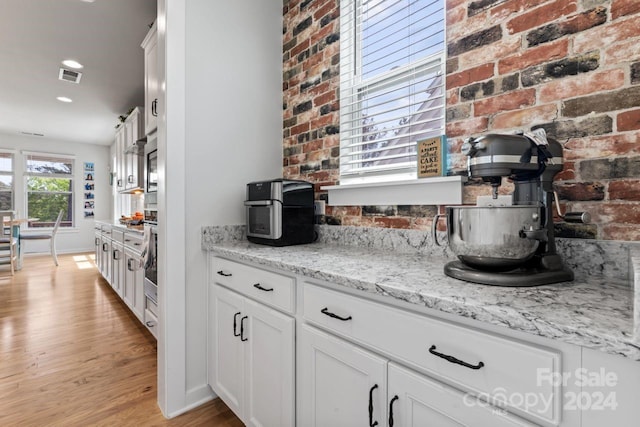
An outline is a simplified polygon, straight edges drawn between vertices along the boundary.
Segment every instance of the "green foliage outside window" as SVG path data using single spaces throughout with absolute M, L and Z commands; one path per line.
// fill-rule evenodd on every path
M 73 198 L 72 196 L 73 182 L 70 178 L 55 178 L 30 176 L 27 180 L 28 210 L 29 218 L 38 218 L 38 221 L 30 223 L 30 227 L 52 227 L 60 210 L 64 210 L 62 226 L 71 226 L 71 217 Z

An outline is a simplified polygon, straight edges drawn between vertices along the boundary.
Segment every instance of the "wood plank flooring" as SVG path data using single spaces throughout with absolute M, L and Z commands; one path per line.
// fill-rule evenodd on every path
M 59 255 L 60 266 L 56 268 L 50 256 L 25 257 L 23 269 L 12 277 L 7 266 L 0 266 L 0 426 L 216 426 L 235 427 L 243 425 L 221 400 L 217 399 L 171 420 L 166 420 L 157 406 L 156 341 L 128 309 L 101 276 L 93 264 L 92 255 Z

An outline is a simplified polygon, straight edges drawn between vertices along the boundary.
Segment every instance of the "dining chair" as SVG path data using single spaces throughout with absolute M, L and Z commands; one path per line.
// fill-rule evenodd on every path
M 50 240 L 50 247 L 51 255 L 56 266 L 58 266 L 58 261 L 56 251 L 55 243 L 56 239 L 56 235 L 64 213 L 64 209 L 61 209 L 58 215 L 51 233 L 35 234 L 20 234 L 20 241 L 46 240 Z
M 14 211 L 0 211 L 0 264 L 10 264 L 11 268 L 11 274 L 14 275 L 17 262 L 17 241 L 13 233 Z

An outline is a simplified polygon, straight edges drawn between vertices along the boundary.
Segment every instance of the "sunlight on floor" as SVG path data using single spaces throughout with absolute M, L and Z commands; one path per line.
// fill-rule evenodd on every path
M 95 267 L 93 261 L 95 259 L 95 255 L 93 254 L 89 254 L 91 255 L 83 255 L 73 256 L 73 259 L 76 263 L 77 268 L 80 269 L 86 269 L 93 268 Z

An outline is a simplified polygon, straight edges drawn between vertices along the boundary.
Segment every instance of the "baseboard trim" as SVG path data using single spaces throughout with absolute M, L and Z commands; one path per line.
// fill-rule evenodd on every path
M 180 415 L 200 406 L 205 403 L 214 399 L 218 397 L 211 389 L 208 385 L 204 385 L 199 387 L 192 389 L 186 392 L 185 397 L 185 406 L 169 414 L 165 414 L 166 417 L 170 419 Z

